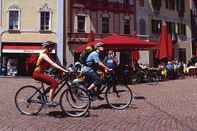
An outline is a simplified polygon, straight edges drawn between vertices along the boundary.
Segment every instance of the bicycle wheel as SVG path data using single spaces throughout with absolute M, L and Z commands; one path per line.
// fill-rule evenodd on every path
M 74 86 L 76 87 L 72 87 L 67 89 L 61 94 L 60 99 L 60 106 L 63 112 L 67 114 L 69 116 L 75 117 L 79 117 L 84 115 L 88 112 L 90 105 L 90 98 L 87 91 L 79 86 L 80 87 Z
M 149 74 L 149 79 L 150 85 L 157 85 L 159 82 L 159 78 L 156 73 L 153 72 L 152 74 Z
M 130 104 L 133 99 L 133 94 L 130 88 L 126 85 L 121 84 L 117 84 L 114 86 L 108 87 L 105 93 L 105 95 L 107 103 L 108 104 L 113 108 L 115 109 L 119 109 L 119 110 L 127 108 Z
M 40 112 L 43 106 L 43 104 L 39 98 L 38 100 L 38 96 L 41 96 L 41 93 L 36 87 L 29 85 L 22 87 L 16 92 L 15 97 L 15 103 L 16 107 L 20 113 L 27 115 L 35 115 Z

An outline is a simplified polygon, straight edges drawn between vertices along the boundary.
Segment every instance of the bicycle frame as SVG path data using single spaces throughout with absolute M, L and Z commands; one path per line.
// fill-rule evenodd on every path
M 104 77 L 105 78 L 101 81 L 103 81 L 101 86 L 99 90 L 98 91 L 99 94 L 105 89 L 109 88 L 113 86 L 113 77 L 112 79 L 113 75 L 112 77 L 113 74 L 111 73 Z
M 62 90 L 65 85 L 67 85 L 67 88 L 70 88 L 71 84 L 70 82 L 69 84 L 68 78 L 66 76 L 62 79 L 64 80 L 60 80 L 62 81 L 58 82 L 58 86 L 54 94 L 54 99 L 56 97 L 58 93 Z M 45 93 L 48 88 L 51 88 L 49 87 L 45 89 L 44 87 L 44 83 L 42 81 L 41 83 L 41 87 L 37 88 L 40 92 L 41 90 L 42 95 L 45 96 L 46 99 L 46 94 L 48 93 Z M 31 95 L 29 99 L 33 98 L 33 96 L 39 91 L 34 92 L 32 95 Z

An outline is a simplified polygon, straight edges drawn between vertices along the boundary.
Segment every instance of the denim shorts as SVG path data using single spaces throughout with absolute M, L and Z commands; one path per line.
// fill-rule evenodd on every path
M 84 72 L 84 74 L 86 77 L 88 81 L 88 82 L 93 83 L 94 83 L 95 86 L 99 88 L 101 86 L 102 82 L 102 80 L 100 78 L 99 74 L 94 70 L 90 70 L 86 72 Z

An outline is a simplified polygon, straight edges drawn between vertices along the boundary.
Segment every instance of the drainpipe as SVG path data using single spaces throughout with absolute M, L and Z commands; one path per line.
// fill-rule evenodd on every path
M 2 70 L 2 54 L 1 56 L 2 52 L 1 54 L 2 50 L 2 0 L 0 0 L 0 54 L 1 64 L 0 62 L 1 66 L 0 64 L 1 68 L 0 66 L 0 73 Z
M 0 0 L 0 58 L 1 56 L 1 50 L 2 36 L 2 0 Z
M 56 51 L 59 62 L 63 65 L 63 57 L 64 51 L 63 53 L 64 47 L 64 0 L 57 0 L 57 14 L 56 12 L 57 16 L 56 31 L 57 47 L 57 51 Z

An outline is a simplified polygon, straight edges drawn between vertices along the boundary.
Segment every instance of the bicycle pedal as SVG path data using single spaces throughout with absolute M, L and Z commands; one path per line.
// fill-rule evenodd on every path
M 92 101 L 92 102 L 97 100 L 96 96 L 90 96 L 90 101 Z
M 60 103 L 52 102 L 48 102 L 45 104 L 49 107 L 57 107 L 59 104 Z

